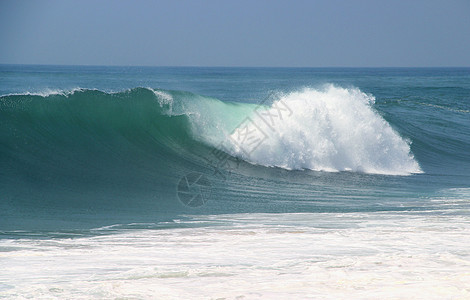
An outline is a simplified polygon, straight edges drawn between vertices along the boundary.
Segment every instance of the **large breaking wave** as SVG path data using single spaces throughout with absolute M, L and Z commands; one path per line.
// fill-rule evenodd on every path
M 51 171 L 80 173 L 83 168 L 99 168 L 95 158 L 102 157 L 107 162 L 111 156 L 122 162 L 128 159 L 144 164 L 151 163 L 157 158 L 180 165 L 181 161 L 203 163 L 198 159 L 213 148 L 220 148 L 231 155 L 256 165 L 280 167 L 286 169 L 308 169 L 322 171 L 347 171 L 395 175 L 405 175 L 422 171 L 410 151 L 410 142 L 401 136 L 373 109 L 374 97 L 366 94 L 357 89 L 346 89 L 330 85 L 320 89 L 307 88 L 297 92 L 273 94 L 264 104 L 231 103 L 182 91 L 169 91 L 140 88 L 114 93 L 79 89 L 68 92 L 53 91 L 41 94 L 8 95 L 2 97 L 0 102 L 1 126 L 1 151 L 3 170 L 10 169 L 13 173 L 18 172 L 18 164 L 26 168 L 37 167 Z M 109 165 L 110 169 L 116 171 L 116 166 Z

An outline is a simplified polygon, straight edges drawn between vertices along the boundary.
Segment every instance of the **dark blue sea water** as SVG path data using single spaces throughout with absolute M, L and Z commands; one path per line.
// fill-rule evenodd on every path
M 467 296 L 470 290 L 461 267 L 468 266 L 470 254 L 463 243 L 468 236 L 470 215 L 470 68 L 221 68 L 30 66 L 0 65 L 0 239 L 4 265 L 13 275 L 22 263 L 42 263 L 28 260 L 29 251 L 52 253 L 55 268 L 70 246 L 81 259 L 97 263 L 110 248 L 120 254 L 110 264 L 99 269 L 98 274 L 86 270 L 87 263 L 75 267 L 77 278 L 92 274 L 103 280 L 128 280 L 135 273 L 138 278 L 151 278 L 190 297 L 193 280 L 207 274 L 238 276 L 247 285 L 246 289 L 269 298 L 271 287 L 250 286 L 250 276 L 285 282 L 264 268 L 299 275 L 302 280 L 324 284 L 332 277 L 344 281 L 343 275 L 333 274 L 328 269 L 338 264 L 349 274 L 353 286 L 366 286 L 379 280 L 371 294 L 356 294 L 366 298 L 386 292 L 383 284 L 405 276 L 413 288 L 400 290 L 410 296 L 422 283 L 432 296 L 439 286 L 446 296 Z M 6 296 L 89 296 L 89 288 L 99 289 L 98 296 L 137 295 L 144 298 L 153 295 L 142 280 L 142 294 L 129 288 L 107 290 L 102 284 L 72 280 L 64 285 L 56 280 L 41 282 L 47 289 L 28 290 L 20 275 L 0 286 Z M 151 270 L 134 261 L 129 268 L 110 272 L 106 271 L 126 261 L 132 251 L 142 251 L 135 245 L 147 245 L 160 254 L 149 254 Z M 381 277 L 376 275 L 383 271 L 374 261 L 395 266 L 404 264 L 415 269 L 416 274 L 393 271 Z M 200 254 L 186 255 L 188 238 L 197 253 L 208 251 L 218 263 Z M 448 273 L 428 273 L 423 266 L 436 263 L 436 271 L 447 267 Z M 215 287 L 207 295 L 238 296 Z M 79 251 L 81 246 L 99 249 L 95 257 Z M 359 264 L 364 264 L 369 279 L 361 281 Z M 294 255 L 281 259 L 277 247 Z M 344 291 L 352 286 L 331 287 L 326 291 Z M 283 289 L 280 295 L 296 298 L 296 294 Z M 249 251 L 242 258 L 231 260 L 239 251 Z M 214 249 L 206 247 L 206 237 L 216 244 Z M 262 249 L 267 261 L 256 263 Z M 172 252 L 179 258 L 171 263 L 166 261 Z M 291 259 L 303 266 L 281 264 Z M 315 280 L 310 277 L 312 268 L 317 268 Z M 252 234 L 258 237 L 258 242 L 245 238 Z M 275 240 L 291 242 L 275 246 Z M 34 276 L 29 284 L 40 284 Z M 332 251 L 346 245 L 344 252 Z M 311 295 L 325 296 L 318 290 Z M 307 253 L 295 251 L 309 248 Z

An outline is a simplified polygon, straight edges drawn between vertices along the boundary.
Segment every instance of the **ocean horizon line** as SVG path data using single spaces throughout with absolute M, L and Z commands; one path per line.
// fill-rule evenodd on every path
M 229 66 L 217 65 L 213 66 L 195 65 L 116 65 L 94 64 L 47 64 L 35 63 L 31 64 L 27 63 L 0 63 L 0 66 L 33 66 L 42 67 L 46 66 L 53 67 L 95 67 L 138 68 L 205 68 L 248 69 L 470 69 L 470 66 Z

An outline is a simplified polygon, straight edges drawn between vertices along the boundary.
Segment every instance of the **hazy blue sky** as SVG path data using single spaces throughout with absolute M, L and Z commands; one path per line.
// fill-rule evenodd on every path
M 0 0 L 0 63 L 47 64 L 189 66 L 307 66 L 315 67 L 342 66 L 470 66 L 470 0 L 374 0 L 268 1 L 176 1 L 130 1 L 78 0 L 36 1 Z

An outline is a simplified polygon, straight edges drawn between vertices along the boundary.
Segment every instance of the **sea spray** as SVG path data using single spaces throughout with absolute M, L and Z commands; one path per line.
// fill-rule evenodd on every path
M 198 119 L 191 118 L 198 138 L 214 147 L 221 145 L 232 155 L 254 164 L 287 169 L 308 169 L 320 171 L 346 171 L 393 175 L 406 175 L 422 172 L 410 149 L 410 142 L 398 134 L 373 108 L 375 98 L 355 88 L 349 89 L 328 85 L 321 89 L 305 88 L 299 91 L 279 95 L 266 110 L 268 116 L 277 118 L 272 123 L 255 108 L 248 116 L 247 121 L 243 121 L 231 131 L 225 127 L 223 140 L 214 140 L 208 129 L 220 126 L 220 120 L 214 120 L 200 124 Z M 229 106 L 218 112 L 222 120 L 228 118 L 232 112 Z M 250 133 L 251 145 L 240 143 L 240 137 Z M 284 107 L 284 111 L 289 110 L 289 117 L 283 117 L 279 107 Z

